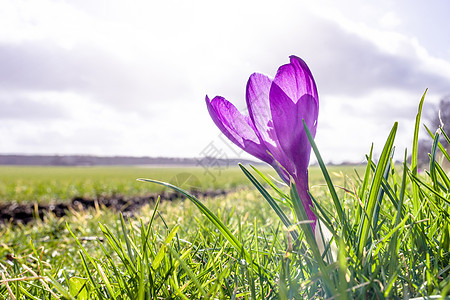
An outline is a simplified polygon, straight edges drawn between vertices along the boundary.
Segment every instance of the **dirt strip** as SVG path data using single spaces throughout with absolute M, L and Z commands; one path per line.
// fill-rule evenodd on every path
M 162 201 L 172 201 L 186 198 L 177 192 L 167 192 L 162 194 L 152 194 L 145 196 L 126 196 L 121 195 L 105 196 L 99 196 L 93 199 L 81 197 L 75 197 L 69 202 L 63 202 L 51 204 L 23 203 L 0 203 L 0 224 L 10 222 L 14 224 L 21 223 L 26 224 L 38 217 L 42 219 L 46 213 L 51 213 L 58 217 L 64 216 L 72 209 L 76 211 L 80 211 L 96 207 L 101 208 L 105 207 L 117 211 L 131 213 L 146 204 L 155 202 L 160 195 Z M 219 190 L 211 190 L 207 191 L 190 191 L 192 195 L 198 198 L 215 197 L 229 193 L 231 191 Z

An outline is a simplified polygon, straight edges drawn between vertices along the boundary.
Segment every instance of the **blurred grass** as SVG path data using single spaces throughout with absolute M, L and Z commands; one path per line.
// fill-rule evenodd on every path
M 71 211 L 61 219 L 47 213 L 43 221 L 38 220 L 25 226 L 7 224 L 0 228 L 0 275 L 4 277 L 0 290 L 0 299 L 33 299 L 103 299 L 323 299 L 324 293 L 321 275 L 314 270 L 314 258 L 301 247 L 293 245 L 289 233 L 272 209 L 255 188 L 243 186 L 228 195 L 205 199 L 201 202 L 225 224 L 251 257 L 246 257 L 229 243 L 209 219 L 190 201 L 161 202 L 156 211 L 155 202 L 145 206 L 123 222 L 117 212 L 93 208 L 82 212 Z M 361 259 L 340 239 L 339 261 L 328 265 L 326 271 L 334 276 L 341 292 L 336 299 L 352 299 L 351 294 L 357 299 L 400 299 L 411 296 L 449 294 L 448 242 L 436 231 L 448 227 L 444 218 L 437 216 L 429 209 L 430 218 L 398 228 L 393 207 L 389 202 L 383 204 L 380 215 L 382 219 L 376 233 L 379 237 Z M 355 175 L 355 167 L 333 167 L 327 168 L 353 228 L 352 235 L 356 233 L 359 202 L 349 191 L 359 190 L 363 181 Z M 311 191 L 322 207 L 328 210 L 336 228 L 340 228 L 333 209 L 333 202 L 319 169 L 313 166 L 310 170 Z M 411 227 L 426 224 L 426 234 L 430 233 L 427 251 L 420 251 L 415 245 L 415 239 L 419 237 Z M 393 173 L 387 182 L 397 194 L 401 193 L 399 173 Z M 151 190 L 157 191 L 157 185 L 137 182 Z M 131 169 L 130 182 L 138 176 Z M 357 166 L 356 171 L 364 175 L 364 168 Z M 407 188 L 405 197 L 410 198 L 411 189 Z M 166 174 L 169 178 L 176 170 L 170 170 Z M 404 205 L 406 216 L 410 205 Z M 67 172 L 63 172 L 62 177 L 67 179 Z M 424 175 L 419 179 L 427 181 Z
M 83 197 L 94 198 L 98 196 L 108 196 L 118 194 L 128 196 L 137 196 L 166 191 L 161 186 L 144 184 L 135 180 L 139 178 L 152 178 L 174 184 L 188 190 L 197 189 L 203 190 L 214 189 L 230 189 L 242 186 L 251 186 L 243 173 L 237 166 L 225 167 L 220 170 L 211 169 L 206 172 L 204 168 L 198 167 L 69 167 L 0 166 L 0 202 L 29 202 L 46 203 L 70 201 L 74 197 Z M 364 168 L 359 166 L 333 166 L 328 168 L 336 184 L 344 184 L 347 179 L 345 175 L 353 178 L 355 167 L 360 174 Z M 311 167 L 310 172 L 310 179 L 311 185 L 319 185 L 325 183 L 317 167 Z M 274 171 L 268 167 L 259 167 L 266 174 L 276 176 Z
M 163 192 L 162 188 L 155 184 L 136 182 L 136 178 L 145 177 L 168 182 L 186 189 L 228 189 L 241 186 L 227 195 L 199 200 L 192 196 L 184 201 L 179 200 L 151 203 L 126 216 L 98 207 L 82 211 L 69 210 L 66 216 L 57 219 L 51 212 L 27 225 L 4 224 L 0 229 L 0 299 L 340 299 L 450 299 L 450 173 L 443 164 L 450 163 L 450 154 L 439 141 L 440 137 L 450 143 L 450 139 L 443 128 L 429 135 L 433 140 L 429 164 L 423 172 L 417 172 L 417 137 L 413 143 L 412 165 L 408 164 L 406 150 L 403 166 L 395 166 L 392 157 L 393 138 L 397 127 L 395 123 L 379 160 L 370 149 L 367 166 L 324 166 L 312 141 L 314 151 L 323 167 L 323 177 L 318 167 L 310 168 L 310 191 L 315 200 L 316 214 L 333 236 L 329 253 L 335 246 L 337 258 L 325 259 L 328 253 L 320 253 L 299 207 L 286 205 L 282 213 L 273 211 L 274 203 L 300 203 L 295 194 L 284 195 L 288 190 L 264 179 L 273 190 L 265 192 L 264 186 L 251 187 L 238 168 L 227 168 L 211 176 L 200 168 L 135 168 L 123 167 L 103 168 L 0 167 L 0 198 L 7 201 L 53 201 L 78 196 L 94 196 L 118 193 L 129 196 L 151 192 Z M 283 227 L 277 215 L 285 215 L 293 226 Z M 416 120 L 416 134 L 419 127 L 422 99 Z M 299 229 L 296 241 L 291 238 L 294 226 Z M 259 168 L 264 173 L 275 174 L 269 168 Z
M 69 228 L 95 263 L 107 263 L 108 257 L 102 250 L 104 246 L 108 253 L 112 253 L 112 249 L 106 242 L 105 234 L 99 224 L 110 229 L 112 234 L 118 238 L 123 237 L 122 226 L 118 213 L 107 210 L 90 209 L 79 213 L 72 211 L 66 216 L 59 219 L 49 213 L 43 221 L 37 221 L 27 225 L 7 225 L 0 228 L 0 267 L 4 265 L 2 271 L 8 279 L 21 279 L 9 283 L 11 290 L 22 296 L 27 292 L 34 296 L 50 298 L 48 290 L 26 268 L 33 270 L 46 281 L 48 285 L 53 286 L 49 281 L 49 277 L 55 278 L 67 290 L 76 278 L 85 281 L 88 277 L 82 262 L 80 247 L 67 228 Z M 193 251 L 187 258 L 190 266 L 199 265 L 200 271 L 210 273 L 208 265 L 202 266 L 214 256 L 220 255 L 221 262 L 239 267 L 238 254 L 232 252 L 226 242 L 217 234 L 216 229 L 191 201 L 161 202 L 151 227 L 152 235 L 152 245 L 156 254 L 162 247 L 162 242 L 175 226 L 179 226 L 176 238 L 171 244 L 171 248 L 180 252 Z M 272 240 L 274 232 L 280 230 L 273 256 L 282 260 L 288 243 L 285 233 L 271 209 L 255 190 L 250 188 L 244 188 L 227 195 L 205 199 L 203 203 L 216 213 L 229 228 L 239 228 L 239 233 L 234 232 L 245 245 L 253 244 L 255 224 L 258 224 L 258 239 L 262 244 L 261 249 L 266 249 Z M 129 221 L 133 228 L 142 228 L 141 224 L 149 224 L 155 211 L 155 204 L 151 203 L 138 211 Z M 232 292 L 236 283 L 237 295 L 244 295 L 248 293 L 245 287 L 248 283 L 241 282 L 239 277 L 239 283 L 227 280 Z M 166 280 L 173 285 L 172 276 L 163 281 L 162 298 L 168 299 L 173 292 L 166 285 Z M 160 268 L 164 268 L 169 263 L 177 263 L 170 253 L 165 255 Z M 9 299 L 5 285 L 0 285 L 0 299 Z M 116 266 L 123 272 L 123 265 L 119 263 L 117 256 L 113 255 Z M 79 298 L 84 299 L 97 298 L 96 292 L 91 290 L 88 298 Z M 93 271 L 92 276 L 101 282 L 98 272 Z M 116 292 L 126 292 L 118 286 L 114 286 Z M 186 294 L 195 290 L 192 286 L 188 286 Z M 140 236 L 134 237 L 134 233 L 130 237 L 136 242 Z M 226 247 L 224 252 L 219 251 L 221 246 Z M 177 280 L 186 281 L 185 275 Z M 91 262 L 88 269 L 94 268 Z M 122 275 L 129 276 L 126 270 Z M 123 246 L 126 252 L 125 242 Z M 114 275 L 108 272 L 108 276 Z

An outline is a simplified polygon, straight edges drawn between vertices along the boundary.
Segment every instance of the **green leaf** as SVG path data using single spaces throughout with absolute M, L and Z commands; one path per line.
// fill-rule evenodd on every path
M 367 217 L 363 213 L 362 220 L 359 225 L 358 232 L 359 241 L 358 246 L 358 252 L 359 256 L 362 256 L 364 248 L 367 242 L 370 230 L 374 215 L 374 211 L 381 185 L 384 173 L 389 162 L 390 153 L 391 153 L 398 125 L 396 121 L 390 133 L 381 155 L 373 178 L 365 208 L 367 212 Z
M 133 250 L 130 248 L 132 248 L 129 240 L 128 234 L 125 223 L 122 213 L 120 213 L 120 215 L 121 225 L 125 241 L 127 247 L 128 255 L 130 259 L 133 264 L 135 263 L 135 258 Z
M 285 199 L 286 203 L 282 203 L 285 204 L 287 204 L 288 207 L 292 208 L 292 203 L 289 196 L 285 193 L 271 180 L 260 171 L 252 165 L 250 165 L 257 174 L 268 184 L 281 198 Z
M 88 279 L 80 277 L 71 277 L 69 280 L 69 291 L 71 296 L 76 297 L 76 299 L 84 300 L 84 299 L 88 300 L 88 293 L 86 287 L 86 285 L 88 281 Z
M 450 180 L 447 175 L 443 169 L 439 164 L 440 163 L 435 162 L 435 167 L 444 183 L 447 189 L 447 191 L 450 191 Z
M 371 167 L 372 165 L 373 146 L 373 143 L 371 146 L 370 153 L 367 159 L 368 160 L 365 171 L 362 187 L 361 185 L 359 195 L 360 200 L 364 201 L 364 194 L 366 190 L 369 183 Z
M 195 197 L 184 190 L 180 188 L 169 183 L 158 181 L 156 180 L 140 178 L 138 181 L 153 183 L 168 187 L 180 193 L 195 204 L 200 210 L 216 227 L 221 233 L 230 243 L 247 261 L 252 263 L 255 268 L 260 269 L 261 267 L 251 260 L 251 256 L 249 254 L 244 248 L 237 238 L 233 235 L 226 225 L 214 214 L 200 201 Z M 266 269 L 262 271 L 267 272 Z
M 326 291 L 329 295 L 336 294 L 334 286 L 330 279 L 330 275 L 321 254 L 316 241 L 315 236 L 308 218 L 304 207 L 302 202 L 297 192 L 296 186 L 293 180 L 291 180 L 291 187 L 290 191 L 295 213 L 300 226 L 305 235 L 306 240 L 310 248 L 322 274 L 321 273 L 321 277 L 325 283 Z
M 167 236 L 163 243 L 162 247 L 161 247 L 152 263 L 152 267 L 155 271 L 158 268 L 166 253 L 168 251 L 167 246 L 168 245 L 169 245 L 175 236 L 180 226 L 176 225 Z
M 289 229 L 292 228 L 292 224 L 274 199 L 252 174 L 241 164 L 239 164 L 239 166 L 247 177 L 253 184 L 258 190 L 265 199 L 276 213 L 285 226 Z M 291 234 L 294 240 L 294 241 L 298 239 L 298 233 L 295 231 L 291 231 Z
M 440 142 L 439 141 L 438 145 L 437 145 L 443 154 L 447 159 L 450 163 L 450 156 L 446 150 Z M 425 126 L 426 129 L 428 133 L 434 141 L 435 138 L 435 135 L 429 130 L 427 126 Z
M 348 225 L 348 221 L 345 215 L 338 197 L 335 189 L 328 172 L 313 138 L 311 133 L 304 120 L 303 121 L 303 125 L 309 141 L 314 152 L 322 172 L 328 187 L 341 224 L 343 224 L 345 237 L 348 237 L 350 232 Z
M 430 174 L 433 184 L 434 189 L 437 191 L 439 191 L 439 186 L 437 180 L 436 169 L 435 165 L 436 159 L 436 154 L 437 146 L 439 143 L 439 133 L 436 133 L 433 142 L 433 144 L 431 152 L 430 163 Z
M 416 176 L 418 168 L 418 139 L 422 109 L 425 98 L 427 92 L 427 88 L 423 95 L 419 104 L 417 115 L 416 114 L 415 127 L 413 141 L 412 155 L 411 162 L 411 170 L 413 175 Z M 420 206 L 419 191 L 417 186 L 413 185 L 412 190 L 413 188 L 413 195 L 412 200 L 414 211 L 414 215 L 417 215 Z
M 381 184 L 383 188 L 379 190 L 379 191 L 376 202 L 375 209 L 373 217 L 372 228 L 376 229 L 378 224 L 378 220 L 379 214 L 381 207 L 384 194 L 384 190 L 386 189 L 387 194 L 390 194 L 390 192 L 386 184 L 385 186 L 384 183 L 385 181 L 387 184 L 387 180 L 389 176 L 390 168 L 391 164 L 387 163 L 383 176 L 381 183 Z M 393 157 L 394 151 L 392 150 L 388 161 L 391 162 Z M 386 186 L 386 188 L 383 187 Z M 395 202 L 394 205 L 396 204 Z

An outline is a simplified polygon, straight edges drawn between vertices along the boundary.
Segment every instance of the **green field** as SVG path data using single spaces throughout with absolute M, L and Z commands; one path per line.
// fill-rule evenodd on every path
M 321 211 L 317 213 L 334 233 L 334 245 L 338 248 L 335 259 L 328 260 L 315 252 L 305 233 L 308 226 L 301 222 L 285 227 L 266 199 L 252 186 L 237 167 L 224 170 L 213 179 L 200 168 L 75 167 L 0 167 L 0 193 L 2 201 L 37 202 L 65 201 L 75 196 L 95 197 L 99 195 L 121 194 L 127 196 L 164 192 L 157 184 L 137 182 L 135 178 L 146 177 L 169 182 L 189 188 L 212 189 L 231 189 L 231 193 L 214 198 L 175 200 L 148 204 L 122 218 L 119 212 L 96 207 L 83 211 L 70 210 L 61 219 L 51 213 L 26 225 L 6 223 L 0 226 L 0 299 L 329 299 L 404 299 L 432 295 L 438 297 L 417 299 L 449 299 L 450 289 L 450 252 L 449 199 L 450 181 L 445 172 L 441 173 L 437 161 L 433 176 L 423 173 L 418 179 L 416 197 L 413 190 L 414 182 L 410 172 L 399 165 L 389 172 L 375 172 L 375 168 L 366 172 L 363 166 L 331 167 L 327 168 L 336 190 L 335 197 L 326 185 L 319 167 L 310 167 L 310 191 Z M 374 208 L 374 218 L 366 224 L 372 227 L 366 241 L 360 244 L 361 235 L 359 229 L 364 222 L 367 203 L 371 199 L 383 204 Z M 278 199 L 281 209 L 293 223 L 297 220 L 291 206 L 281 199 L 290 199 L 287 188 L 277 191 L 267 187 L 269 194 Z M 293 241 L 292 231 L 301 233 L 297 241 Z M 270 168 L 262 168 L 264 173 L 275 174 Z M 342 211 L 346 221 L 342 222 L 338 210 Z M 379 192 L 372 192 L 378 184 Z M 387 180 L 381 180 L 383 173 Z M 337 195 L 337 203 L 332 202 Z
M 157 185 L 146 184 L 136 181 L 137 178 L 149 178 L 172 183 L 189 190 L 195 188 L 200 190 L 217 189 L 231 189 L 240 186 L 249 186 L 250 184 L 240 169 L 236 166 L 205 172 L 205 169 L 198 167 L 32 167 L 0 166 L 0 202 L 30 202 L 47 203 L 70 200 L 74 197 L 85 197 L 94 198 L 100 195 L 110 195 L 119 194 L 127 196 L 145 195 L 149 193 L 158 193 L 166 190 Z M 363 167 L 357 166 L 349 166 L 345 167 L 330 167 L 333 176 L 340 185 L 345 179 L 344 174 L 354 178 L 354 169 L 358 170 L 359 174 L 363 173 Z M 320 170 L 316 167 L 312 167 L 310 171 L 311 185 L 324 183 Z M 270 168 L 263 166 L 258 169 L 275 177 L 276 173 Z
M 204 199 L 204 204 L 221 217 L 230 228 L 239 228 L 242 241 L 250 243 L 253 238 L 255 223 L 258 227 L 258 232 L 271 236 L 275 230 L 280 232 L 280 240 L 274 249 L 283 258 L 286 247 L 286 233 L 276 216 L 268 204 L 250 183 L 238 166 L 232 167 L 213 173 L 214 177 L 205 173 L 202 168 L 157 167 L 17 167 L 1 166 L 0 171 L 0 199 L 7 202 L 11 201 L 26 202 L 32 201 L 42 203 L 68 200 L 76 196 L 94 197 L 101 195 L 121 194 L 131 196 L 166 191 L 161 186 L 136 181 L 136 178 L 145 177 L 174 183 L 189 188 L 193 186 L 202 189 L 239 189 L 225 196 Z M 7 278 L 32 278 L 21 281 L 22 289 L 18 286 L 19 294 L 27 290 L 35 294 L 45 293 L 45 287 L 33 288 L 36 283 L 31 273 L 24 271 L 27 267 L 33 270 L 40 269 L 63 282 L 65 286 L 70 286 L 70 277 L 86 278 L 79 247 L 67 228 L 70 228 L 93 258 L 101 260 L 104 255 L 102 248 L 95 240 L 97 236 L 105 240 L 104 233 L 98 224 L 108 226 L 116 236 L 122 236 L 119 212 L 91 209 L 83 212 L 72 212 L 60 219 L 48 213 L 43 221 L 38 220 L 27 225 L 15 225 L 7 224 L 0 228 L 0 264 L 12 266 L 7 268 Z M 204 248 L 213 247 L 218 241 L 214 226 L 198 209 L 192 202 L 179 200 L 172 202 L 162 202 L 158 208 L 158 214 L 152 225 L 156 240 L 161 242 L 174 227 L 178 227 L 178 236 L 182 247 L 188 246 L 191 241 Z M 355 180 L 355 169 L 361 174 L 365 170 L 360 166 L 354 167 L 330 167 L 331 177 L 340 185 L 345 185 L 347 180 Z M 310 168 L 311 190 L 318 198 L 327 197 L 323 177 L 318 167 Z M 154 203 L 142 207 L 130 221 L 134 228 L 140 227 L 140 221 L 148 225 L 154 212 Z M 259 167 L 264 173 L 276 176 L 274 171 L 268 167 Z M 0 298 L 8 294 L 8 290 L 0 288 Z M 184 181 L 188 175 L 192 175 L 195 180 L 189 179 L 187 185 Z M 161 244 L 157 241 L 155 250 L 160 248 Z M 244 295 L 249 294 L 243 290 L 237 294 Z M 339 194 L 343 194 L 342 190 L 338 190 Z M 10 257 L 16 258 L 11 262 Z M 220 244 L 225 242 L 221 239 Z

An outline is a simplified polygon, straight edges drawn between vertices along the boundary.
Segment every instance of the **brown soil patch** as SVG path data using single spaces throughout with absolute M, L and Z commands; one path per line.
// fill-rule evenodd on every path
M 160 195 L 162 201 L 171 201 L 180 199 L 184 199 L 184 196 L 176 192 L 167 192 L 162 194 L 152 194 L 145 196 L 126 197 L 121 195 L 105 196 L 99 196 L 93 199 L 89 198 L 77 197 L 73 198 L 70 202 L 66 202 L 51 204 L 21 203 L 0 203 L 0 224 L 9 222 L 26 224 L 37 218 L 43 219 L 45 213 L 51 213 L 58 217 L 64 216 L 71 210 L 80 211 L 95 207 L 112 209 L 116 211 L 127 212 L 129 215 L 144 205 L 155 202 Z M 191 194 L 198 198 L 212 197 L 216 197 L 220 195 L 226 195 L 229 191 L 221 190 L 212 190 L 208 191 L 192 191 Z

